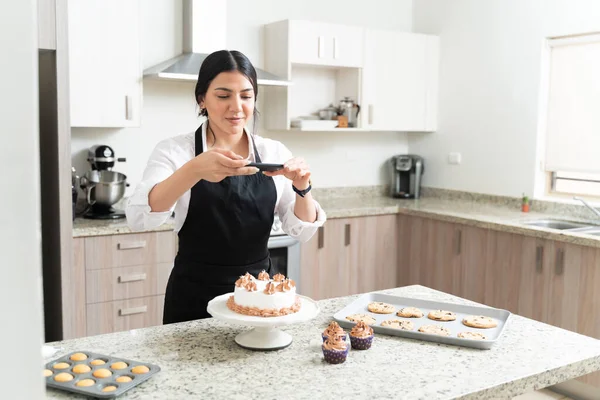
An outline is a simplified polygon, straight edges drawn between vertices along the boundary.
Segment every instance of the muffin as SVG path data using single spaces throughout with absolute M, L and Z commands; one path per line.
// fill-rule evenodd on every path
M 372 344 L 374 337 L 374 332 L 372 328 L 360 320 L 352 329 L 350 332 L 350 337 L 351 345 L 353 349 L 362 350 L 366 350 L 370 348 Z
M 326 329 L 322 332 L 322 338 L 324 343 L 328 337 L 337 335 L 341 336 L 344 341 L 347 339 L 347 334 L 339 325 L 336 321 L 332 321 Z
M 343 340 L 341 336 L 334 335 L 327 338 L 322 345 L 322 349 L 324 356 L 325 361 L 332 364 L 339 364 L 345 362 L 349 349 L 348 343 Z

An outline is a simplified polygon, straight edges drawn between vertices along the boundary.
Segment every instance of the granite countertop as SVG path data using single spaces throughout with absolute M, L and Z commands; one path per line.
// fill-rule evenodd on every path
M 392 214 L 404 214 L 430 218 L 450 222 L 460 223 L 472 226 L 560 241 L 587 246 L 600 247 L 600 236 L 587 235 L 583 233 L 563 231 L 534 226 L 524 225 L 523 222 L 546 218 L 555 219 L 565 219 L 599 225 L 600 221 L 581 215 L 568 215 L 558 212 L 547 212 L 535 211 L 524 213 L 517 207 L 506 204 L 492 204 L 480 201 L 438 198 L 434 197 L 415 200 L 400 200 L 382 196 L 368 198 L 356 197 L 323 198 L 320 203 L 327 214 L 328 218 L 344 218 L 373 215 Z
M 104 220 L 80 218 L 76 218 L 73 222 L 73 237 L 75 238 L 79 237 L 96 236 L 133 233 L 137 233 L 130 229 L 127 224 L 126 219 Z M 174 230 L 174 220 L 171 218 L 168 222 L 156 228 L 151 230 L 153 232 Z
M 440 344 L 377 334 L 372 348 L 365 351 L 350 350 L 346 363 L 335 365 L 324 362 L 320 348 L 320 334 L 332 319 L 333 314 L 354 300 L 357 295 L 320 301 L 321 312 L 313 321 L 281 328 L 293 336 L 293 343 L 283 351 L 257 352 L 243 349 L 234 342 L 235 335 L 249 328 L 226 324 L 214 318 L 50 343 L 61 350 L 54 357 L 46 358 L 47 362 L 71 351 L 89 351 L 157 364 L 162 370 L 146 382 L 126 393 L 121 397 L 138 399 L 237 398 L 274 398 L 313 399 L 320 396 L 360 398 L 453 399 L 509 399 L 524 392 L 549 386 L 600 370 L 600 341 L 595 339 L 515 315 L 510 318 L 503 334 L 491 350 L 481 350 Z M 402 296 L 465 304 L 476 303 L 417 285 L 381 291 Z M 83 398 L 77 395 L 48 388 L 47 398 Z
M 600 247 L 600 236 L 595 236 L 540 227 L 522 225 L 525 221 L 543 218 L 559 218 L 599 224 L 586 215 L 587 210 L 579 208 L 580 215 L 567 216 L 562 208 L 524 213 L 514 203 L 491 201 L 471 195 L 466 198 L 448 198 L 432 196 L 424 197 L 418 200 L 399 200 L 380 194 L 368 195 L 360 194 L 341 196 L 320 194 L 317 198 L 329 219 L 391 214 L 407 214 L 491 229 L 588 246 Z M 73 237 L 79 237 L 131 233 L 124 219 L 110 221 L 92 220 L 77 218 L 73 224 Z M 168 223 L 162 225 L 152 231 L 172 230 L 174 226 L 172 218 Z

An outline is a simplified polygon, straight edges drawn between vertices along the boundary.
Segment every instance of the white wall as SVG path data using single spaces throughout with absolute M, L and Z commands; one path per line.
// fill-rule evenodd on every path
M 425 156 L 426 163 L 424 185 L 428 186 L 510 196 L 520 196 L 523 192 L 533 194 L 536 169 L 536 141 L 538 122 L 542 46 L 546 37 L 594 31 L 600 31 L 600 2 L 592 0 L 415 0 L 413 7 L 413 27 L 415 31 L 440 35 L 441 49 L 438 132 L 426 135 L 409 135 L 409 151 Z M 461 152 L 462 165 L 448 165 L 447 158 L 448 152 Z
M 3 192 L 0 196 L 0 209 L 5 210 L 0 215 L 0 253 L 2 257 L 2 278 L 0 282 L 0 312 L 3 327 L 0 331 L 0 338 L 4 360 L 11 360 L 0 367 L 0 374 L 5 398 L 38 399 L 44 397 L 44 386 L 41 372 L 42 362 L 41 352 L 42 338 L 41 232 L 38 122 L 37 13 L 36 0 L 12 2 L 8 12 L 0 13 L 0 45 L 4 62 L 0 63 L 0 121 L 2 121 L 1 138 L 7 148 L 3 155 L 7 168 L 3 168 L 0 177 Z
M 228 0 L 228 48 L 243 51 L 257 67 L 262 67 L 264 58 L 262 24 L 288 18 L 309 19 L 327 22 L 410 31 L 412 16 L 412 0 L 378 0 L 374 6 L 362 0 L 344 0 L 330 1 L 308 0 L 300 2 L 269 0 Z M 156 143 L 164 138 L 195 129 L 199 123 L 193 97 L 194 83 L 159 83 L 144 79 L 144 102 L 141 128 L 111 129 L 73 128 L 72 133 L 73 164 L 80 173 L 89 169 L 89 164 L 85 161 L 87 148 L 94 144 L 106 144 L 112 146 L 118 157 L 126 157 L 128 162 L 116 165 L 115 170 L 126 174 L 131 185 L 127 196 L 140 179 L 149 154 Z M 305 157 L 311 166 L 316 187 L 377 185 L 384 183 L 386 178 L 382 168 L 385 160 L 394 154 L 407 152 L 407 136 L 402 133 L 376 133 L 345 134 L 333 132 L 327 133 L 281 133 L 259 132 L 259 134 L 281 140 L 297 155 Z M 143 3 L 142 18 L 143 62 L 145 68 L 181 53 L 181 0 L 157 0 Z M 263 115 L 270 110 L 259 109 Z

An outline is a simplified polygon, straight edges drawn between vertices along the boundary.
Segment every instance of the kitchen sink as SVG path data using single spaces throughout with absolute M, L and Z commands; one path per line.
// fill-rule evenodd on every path
M 541 227 L 560 230 L 568 230 L 582 228 L 589 228 L 594 226 L 594 225 L 587 223 L 578 222 L 562 220 L 554 219 L 541 219 L 537 220 L 523 222 L 524 225 Z

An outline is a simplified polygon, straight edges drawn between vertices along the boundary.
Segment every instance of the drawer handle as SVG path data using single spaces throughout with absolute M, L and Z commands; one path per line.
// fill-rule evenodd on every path
M 536 271 L 538 272 L 542 272 L 543 268 L 543 255 L 544 247 L 542 246 L 537 246 L 536 249 Z
M 123 250 L 140 248 L 144 248 L 146 245 L 146 241 L 133 241 L 135 242 L 122 243 L 118 243 L 117 247 L 119 250 Z
M 322 58 L 324 55 L 324 51 L 325 51 L 324 47 L 325 43 L 324 38 L 323 36 L 319 36 L 318 39 L 318 58 Z
M 126 120 L 132 120 L 132 108 L 133 110 L 132 101 L 132 97 L 127 95 L 125 97 L 125 114 Z
M 338 59 L 339 57 L 339 49 L 337 37 L 334 37 L 333 39 L 334 55 L 334 59 Z
M 349 246 L 351 242 L 351 225 L 349 224 L 345 224 L 345 243 L 344 241 L 345 246 Z
M 142 281 L 146 279 L 147 276 L 145 272 L 140 274 L 134 274 L 126 276 L 119 276 L 118 278 L 118 282 L 121 283 L 138 281 Z
M 125 316 L 134 314 L 138 314 L 147 312 L 147 307 L 145 304 L 144 306 L 128 308 L 129 309 L 120 309 L 119 311 L 119 315 L 121 316 Z
M 324 247 L 324 227 L 322 226 L 318 228 L 318 248 L 320 249 Z
M 556 275 L 562 275 L 564 271 L 564 250 L 559 248 L 557 251 L 556 257 L 555 272 Z

